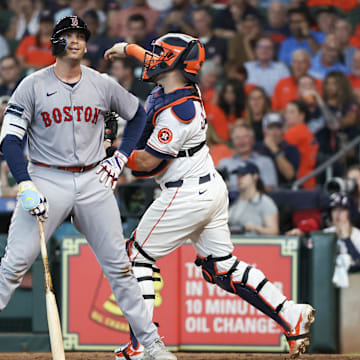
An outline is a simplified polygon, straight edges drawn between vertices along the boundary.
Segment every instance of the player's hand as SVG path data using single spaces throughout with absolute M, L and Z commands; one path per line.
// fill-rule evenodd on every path
M 125 166 L 127 162 L 128 158 L 123 154 L 119 150 L 115 151 L 113 156 L 104 160 L 100 163 L 100 167 L 97 172 L 97 174 L 101 174 L 100 177 L 100 182 L 105 182 L 105 187 L 107 187 L 111 184 L 112 189 L 115 189 L 116 183 L 118 178 Z
M 48 217 L 48 206 L 46 198 L 39 192 L 32 181 L 24 181 L 19 184 L 19 197 L 22 203 L 23 208 L 31 214 L 35 216 L 38 216 L 41 221 L 46 221 Z
M 120 42 L 122 43 L 117 43 L 105 52 L 104 56 L 105 60 L 111 60 L 115 57 L 125 57 L 126 55 L 126 48 L 128 44 L 127 42 Z

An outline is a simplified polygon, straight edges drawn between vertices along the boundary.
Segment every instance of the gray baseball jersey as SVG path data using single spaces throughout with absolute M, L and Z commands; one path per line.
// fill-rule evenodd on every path
M 68 166 L 81 166 L 95 163 L 104 158 L 105 154 L 103 143 L 103 112 L 108 110 L 115 111 L 125 120 L 131 120 L 137 111 L 138 99 L 127 91 L 114 80 L 108 76 L 85 66 L 81 66 L 82 76 L 79 82 L 73 88 L 56 77 L 52 65 L 32 74 L 23 80 L 9 101 L 20 116 L 16 125 L 28 130 L 29 159 L 34 162 L 41 162 L 49 165 Z
M 137 335 L 145 345 L 149 345 L 159 336 L 148 312 L 138 284 L 132 273 L 124 242 L 119 211 L 113 191 L 100 183 L 95 167 L 84 172 L 56 168 L 59 167 L 87 166 L 96 163 L 104 158 L 103 138 L 104 134 L 103 110 L 112 110 L 128 121 L 133 118 L 138 108 L 138 100 L 108 76 L 82 66 L 80 81 L 74 86 L 62 82 L 55 75 L 53 65 L 35 73 L 24 79 L 11 98 L 4 123 L 6 128 L 2 132 L 2 137 L 10 134 L 22 137 L 27 132 L 30 158 L 29 173 L 38 190 L 45 195 L 49 204 L 49 218 L 43 225 L 47 241 L 57 227 L 71 214 L 75 225 L 80 232 L 84 234 L 96 256 L 111 286 L 117 302 Z M 9 229 L 7 251 L 0 264 L 0 311 L 5 308 L 14 292 L 40 252 L 39 232 L 36 217 L 23 209 L 20 201 L 18 201 Z

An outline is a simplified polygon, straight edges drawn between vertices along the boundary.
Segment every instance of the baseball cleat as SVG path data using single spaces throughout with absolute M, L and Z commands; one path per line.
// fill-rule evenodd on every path
M 144 357 L 144 348 L 139 342 L 137 347 L 135 349 L 130 341 L 129 343 L 122 347 L 115 350 L 115 360 L 142 360 Z
M 177 360 L 177 357 L 173 354 L 167 350 L 164 344 L 160 338 L 158 338 L 148 347 L 144 347 L 144 356 L 143 360 Z
M 309 305 L 305 304 L 300 304 L 302 305 L 297 305 L 302 307 L 296 326 L 286 334 L 286 336 L 289 346 L 290 352 L 289 350 L 290 359 L 295 359 L 299 358 L 301 354 L 305 353 L 306 347 L 310 345 L 310 332 L 309 334 L 311 324 L 315 321 L 315 315 L 316 310 Z

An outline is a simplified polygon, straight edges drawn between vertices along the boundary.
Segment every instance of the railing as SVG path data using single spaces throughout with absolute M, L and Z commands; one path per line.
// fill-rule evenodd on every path
M 297 190 L 301 184 L 302 185 L 305 182 L 311 178 L 320 174 L 325 171 L 326 171 L 326 180 L 329 180 L 332 176 L 332 168 L 331 166 L 348 152 L 358 145 L 360 144 L 360 135 L 359 135 L 349 143 L 341 150 L 329 159 L 315 169 L 310 173 L 295 182 L 292 186 L 292 190 Z

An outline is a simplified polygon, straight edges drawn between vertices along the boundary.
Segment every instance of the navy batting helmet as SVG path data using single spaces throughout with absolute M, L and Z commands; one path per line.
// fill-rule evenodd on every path
M 55 56 L 60 54 L 64 52 L 66 48 L 67 44 L 67 40 L 61 37 L 62 33 L 68 30 L 75 30 L 82 31 L 85 35 L 87 42 L 91 34 L 87 27 L 86 23 L 78 16 L 72 15 L 74 16 L 67 16 L 59 20 L 54 27 L 53 32 L 51 39 L 52 49 L 52 54 Z

